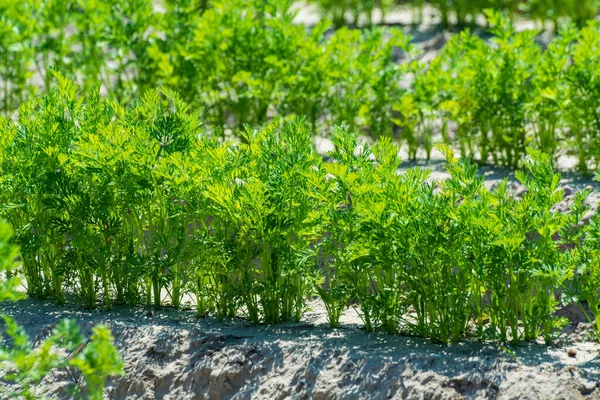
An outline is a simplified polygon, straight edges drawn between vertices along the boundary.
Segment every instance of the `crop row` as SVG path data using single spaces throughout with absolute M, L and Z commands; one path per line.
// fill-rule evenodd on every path
M 420 129 L 420 139 L 405 135 L 415 152 L 419 142 L 431 143 L 431 127 L 436 121 L 445 142 L 457 144 L 463 154 L 515 167 L 528 147 L 533 147 L 551 155 L 553 159 L 564 154 L 575 156 L 578 161 L 577 169 L 585 173 L 598 166 L 600 144 L 597 140 L 599 133 L 598 106 L 600 90 L 597 72 L 600 66 L 600 28 L 594 24 L 581 30 L 568 26 L 564 27 L 558 36 L 543 49 L 536 41 L 536 34 L 532 31 L 515 32 L 513 24 L 495 14 L 490 14 L 495 24 L 492 46 L 467 31 L 452 38 L 445 47 L 441 55 L 416 76 L 412 92 L 404 103 L 413 106 L 403 108 L 402 114 L 428 115 L 429 125 L 415 119 Z
M 41 86 L 48 90 L 54 69 L 76 81 L 87 91 L 101 82 L 104 91 L 124 104 L 151 88 L 170 87 L 190 104 L 203 109 L 203 119 L 209 126 L 242 128 L 245 124 L 260 125 L 275 115 L 304 114 L 315 128 L 344 122 L 366 126 L 381 134 L 390 134 L 393 100 L 401 91 L 397 84 L 406 67 L 394 63 L 399 48 L 409 50 L 409 38 L 397 29 L 366 32 L 344 29 L 328 34 L 329 23 L 323 22 L 308 33 L 305 26 L 295 24 L 290 0 L 213 0 L 209 9 L 202 12 L 197 1 L 164 2 L 165 10 L 156 10 L 151 0 L 92 2 L 66 0 L 38 1 L 5 1 L 0 6 L 0 97 L 5 114 L 10 114 Z
M 313 132 L 326 133 L 340 123 L 373 137 L 391 136 L 407 144 L 412 159 L 421 147 L 429 154 L 436 139 L 457 146 L 463 155 L 516 167 L 529 146 L 551 155 L 553 159 L 562 154 L 578 157 L 578 169 L 586 173 L 597 166 L 600 129 L 597 106 L 600 96 L 597 72 L 600 68 L 600 28 L 596 23 L 580 30 L 567 24 L 547 47 L 537 43 L 535 31 L 516 32 L 511 22 L 500 13 L 487 12 L 495 38 L 489 43 L 466 31 L 453 37 L 439 56 L 429 62 L 418 62 L 410 37 L 397 29 L 376 28 L 363 32 L 343 28 L 331 33 L 325 21 L 307 33 L 304 26 L 294 24 L 291 3 L 281 0 L 258 1 L 224 0 L 212 1 L 209 10 L 193 13 L 196 2 L 165 2 L 166 10 L 156 11 L 150 1 L 124 2 L 71 2 L 55 0 L 38 4 L 32 1 L 4 2 L 0 7 L 0 91 L 4 114 L 14 115 L 14 109 L 40 89 L 49 90 L 53 68 L 74 80 L 87 92 L 100 83 L 104 92 L 123 105 L 150 88 L 165 87 L 177 92 L 188 104 L 201 109 L 205 127 L 228 133 L 243 130 L 244 125 L 261 126 L 274 117 L 305 116 Z
M 228 142 L 202 131 L 201 117 L 169 90 L 149 91 L 142 99 L 125 108 L 113 101 L 102 99 L 97 90 L 85 97 L 78 97 L 75 85 L 57 74 L 59 84 L 45 96 L 22 105 L 16 124 L 3 119 L 0 130 L 0 199 L 2 217 L 14 227 L 29 296 L 54 298 L 63 304 L 71 293 L 89 306 L 140 303 L 181 307 L 184 298 L 193 298 L 199 316 L 214 313 L 221 318 L 244 315 L 254 323 L 302 319 L 309 298 L 316 293 L 326 305 L 330 325 L 337 326 L 345 306 L 358 303 L 366 330 L 412 333 L 444 342 L 457 341 L 468 335 L 505 341 L 532 340 L 543 334 L 547 342 L 564 321 L 554 315 L 565 293 L 588 303 L 592 319 L 599 321 L 600 256 L 598 241 L 600 218 L 584 204 L 589 191 L 577 193 L 569 212 L 559 213 L 554 208 L 564 197 L 549 157 L 531 149 L 525 170 L 515 175 L 529 190 L 521 199 L 511 194 L 507 180 L 489 191 L 469 159 L 457 159 L 449 148 L 441 147 L 451 179 L 431 182 L 428 171 L 416 167 L 398 175 L 399 148 L 386 137 L 370 148 L 344 127 L 333 128 L 334 148 L 327 163 L 314 149 L 310 127 L 302 118 L 286 122 L 276 118 L 263 129 L 243 131 L 240 141 Z M 592 222 L 579 224 L 587 216 Z
M 324 16 L 331 19 L 338 27 L 343 25 L 350 20 L 357 26 L 361 17 L 366 17 L 370 24 L 375 10 L 379 10 L 384 17 L 398 5 L 413 7 L 416 18 L 415 22 L 419 23 L 423 16 L 423 8 L 427 5 L 436 10 L 440 17 L 442 26 L 447 27 L 454 23 L 460 26 L 475 23 L 477 18 L 484 15 L 486 9 L 496 9 L 507 13 L 513 17 L 519 16 L 532 19 L 541 23 L 552 22 L 555 28 L 559 26 L 561 19 L 569 19 L 580 26 L 584 26 L 588 20 L 594 19 L 600 11 L 600 3 L 596 0 L 486 0 L 340 0 L 310 0 L 317 5 Z

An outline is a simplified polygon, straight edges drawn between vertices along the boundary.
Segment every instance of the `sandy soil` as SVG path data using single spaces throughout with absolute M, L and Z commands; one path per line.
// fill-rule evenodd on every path
M 36 342 L 43 339 L 58 320 L 65 317 L 76 318 L 88 335 L 93 324 L 106 323 L 110 325 L 126 365 L 126 376 L 109 380 L 105 395 L 111 399 L 363 399 L 478 399 L 488 398 L 511 399 L 600 399 L 600 344 L 585 340 L 589 325 L 580 322 L 580 314 L 573 308 L 562 312 L 573 320 L 553 346 L 528 343 L 506 348 L 496 344 L 468 342 L 450 346 L 437 345 L 418 338 L 367 333 L 360 329 L 360 322 L 354 309 L 348 309 L 342 320 L 342 328 L 334 330 L 327 327 L 324 309 L 318 301 L 313 301 L 304 322 L 269 326 L 252 326 L 242 319 L 220 322 L 211 318 L 197 319 L 189 312 L 165 309 L 125 308 L 92 312 L 74 306 L 58 309 L 51 303 L 25 300 L 14 304 L 3 304 L 3 311 L 16 318 Z M 69 399 L 66 388 L 81 379 L 76 373 L 63 370 L 54 373 L 42 382 L 49 398 Z

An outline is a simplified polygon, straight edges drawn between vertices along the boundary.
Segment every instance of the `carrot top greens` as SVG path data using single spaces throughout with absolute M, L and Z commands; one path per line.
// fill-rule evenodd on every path
M 309 298 L 317 294 L 325 303 L 331 325 L 338 326 L 342 311 L 351 303 L 358 304 L 366 329 L 415 334 L 444 342 L 458 341 L 468 335 L 505 341 L 532 340 L 543 334 L 547 343 L 565 320 L 555 317 L 563 287 L 582 287 L 578 294 L 594 308 L 596 296 L 594 221 L 583 228 L 576 228 L 586 215 L 585 192 L 578 194 L 570 212 L 558 213 L 555 206 L 564 199 L 559 174 L 553 172 L 551 158 L 537 150 L 529 150 L 525 168 L 515 175 L 529 190 L 520 199 L 510 192 L 507 180 L 488 190 L 470 159 L 458 159 L 448 146 L 440 146 L 450 179 L 433 181 L 428 170 L 415 167 L 399 174 L 399 147 L 386 137 L 372 146 L 362 141 L 344 125 L 332 131 L 334 149 L 326 162 L 315 148 L 310 124 L 304 119 L 274 120 L 262 129 L 246 128 L 238 140 L 225 141 L 202 128 L 201 116 L 170 90 L 152 91 L 125 108 L 93 91 L 81 97 L 72 82 L 56 73 L 58 84 L 47 95 L 22 105 L 17 122 L 2 121 L 0 156 L 2 215 L 12 226 L 21 252 L 22 268 L 29 296 L 65 301 L 65 293 L 73 293 L 89 306 L 140 303 L 181 307 L 183 299 L 193 299 L 200 316 L 213 312 L 221 318 L 243 315 L 255 323 L 301 320 Z

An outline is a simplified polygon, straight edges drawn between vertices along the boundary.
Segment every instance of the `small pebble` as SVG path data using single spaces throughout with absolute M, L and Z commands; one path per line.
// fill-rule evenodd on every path
M 577 353 L 578 352 L 574 349 L 569 349 L 567 353 L 569 357 L 573 357 L 572 358 L 576 357 Z

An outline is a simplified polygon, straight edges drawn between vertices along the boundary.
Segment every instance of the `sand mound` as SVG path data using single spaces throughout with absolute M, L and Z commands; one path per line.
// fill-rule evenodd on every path
M 586 324 L 579 322 L 577 312 L 565 310 L 566 315 L 575 319 L 553 346 L 527 343 L 517 347 L 507 347 L 486 343 L 465 343 L 449 346 L 436 345 L 419 338 L 366 333 L 360 329 L 355 312 L 351 309 L 345 313 L 342 329 L 332 330 L 326 326 L 324 309 L 314 301 L 305 322 L 270 326 L 251 326 L 243 320 L 220 322 L 210 318 L 198 319 L 191 313 L 165 309 L 157 311 L 141 308 L 119 308 L 108 311 L 91 312 L 72 307 L 58 309 L 53 304 L 28 300 L 2 306 L 4 311 L 16 318 L 36 341 L 43 339 L 58 320 L 65 317 L 77 319 L 88 334 L 93 324 L 104 322 L 110 325 L 126 365 L 126 376 L 108 381 L 106 395 L 112 399 L 255 399 L 307 398 L 314 399 L 457 399 L 464 398 L 583 399 L 600 398 L 600 345 L 585 339 Z M 67 388 L 79 381 L 77 374 L 67 371 L 57 371 L 43 381 L 50 398 L 69 398 Z

